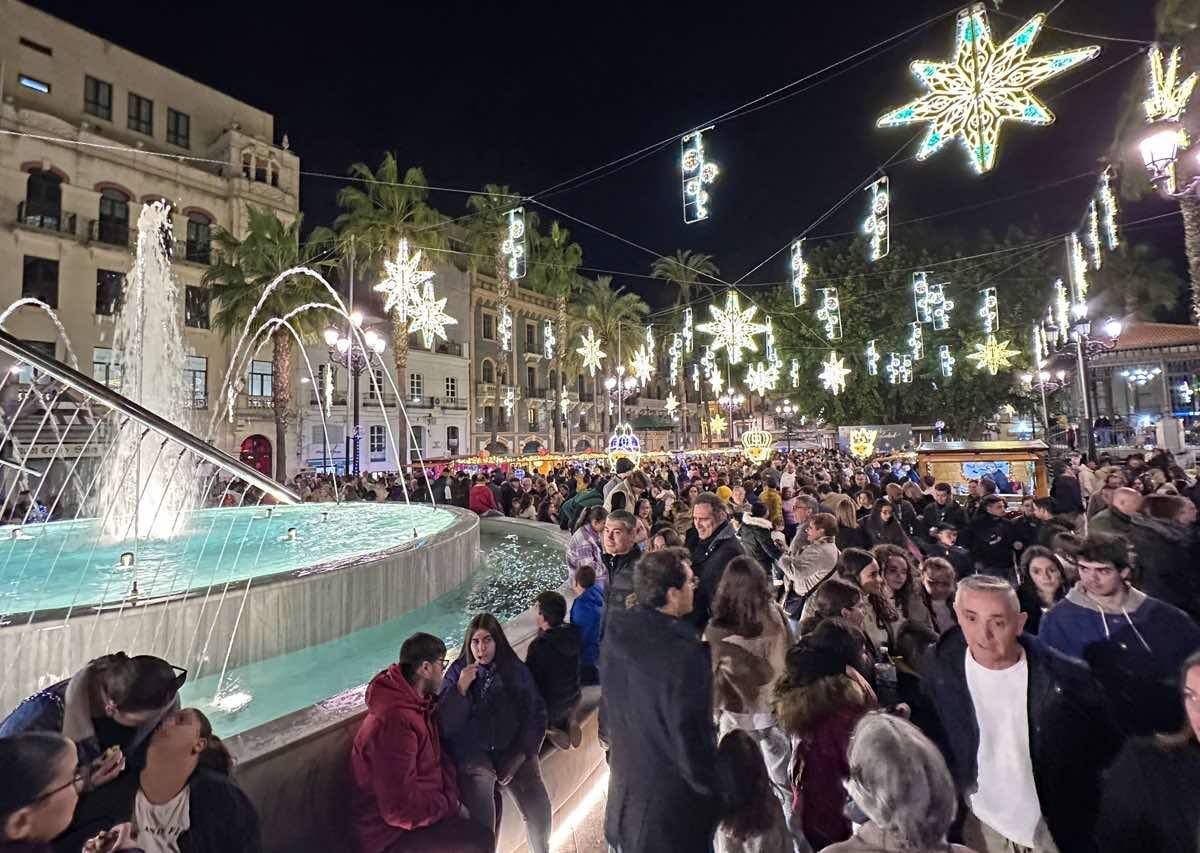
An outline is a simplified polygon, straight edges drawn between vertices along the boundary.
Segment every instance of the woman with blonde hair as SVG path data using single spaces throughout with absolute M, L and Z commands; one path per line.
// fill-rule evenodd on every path
M 865 528 L 860 525 L 854 502 L 851 498 L 845 495 L 840 494 L 833 498 L 829 505 L 838 524 L 838 530 L 834 540 L 840 552 L 852 547 L 866 549 L 871 547 L 870 537 Z

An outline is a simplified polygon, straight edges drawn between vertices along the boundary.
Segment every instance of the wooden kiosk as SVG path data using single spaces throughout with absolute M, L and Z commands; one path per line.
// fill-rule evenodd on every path
M 916 448 L 918 471 L 922 476 L 932 476 L 936 482 L 949 482 L 956 495 L 967 495 L 970 481 L 1000 470 L 1012 487 L 1004 493 L 1040 497 L 1049 495 L 1049 481 L 1047 467 L 1048 446 L 1042 441 L 1000 440 L 968 442 L 924 442 Z

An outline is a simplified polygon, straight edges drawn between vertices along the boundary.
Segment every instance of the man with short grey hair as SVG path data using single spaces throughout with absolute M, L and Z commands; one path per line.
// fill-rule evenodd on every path
M 1014 588 L 1002 578 L 980 574 L 960 580 L 954 604 L 958 625 L 947 631 L 938 642 L 926 676 L 926 686 L 937 709 L 940 727 L 929 735 L 939 741 L 957 785 L 969 808 L 963 828 L 963 842 L 982 853 L 1096 853 L 1093 828 L 1101 775 L 1122 742 L 1101 691 L 1085 667 L 1041 644 L 1036 637 L 1022 634 L 1027 615 L 1021 612 Z
M 696 541 L 689 543 L 692 569 L 699 580 L 694 607 L 689 618 L 702 633 L 709 617 L 709 609 L 726 566 L 732 559 L 745 553 L 729 519 L 728 505 L 713 493 L 704 492 L 698 495 L 693 506 L 693 521 L 697 535 Z

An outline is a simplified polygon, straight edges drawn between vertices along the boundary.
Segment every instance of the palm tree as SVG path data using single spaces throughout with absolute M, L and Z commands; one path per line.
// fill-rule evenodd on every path
M 349 173 L 360 182 L 339 189 L 337 200 L 343 211 L 335 220 L 335 225 L 342 237 L 344 248 L 353 240 L 356 272 L 378 277 L 384 260 L 393 256 L 401 239 L 408 239 L 415 250 L 420 247 L 428 257 L 436 257 L 448 244 L 448 220 L 428 203 L 427 182 L 421 167 L 409 167 L 401 178 L 395 153 L 386 152 L 379 168 L 373 171 L 365 163 L 355 163 Z M 397 305 L 392 311 L 391 324 L 392 351 L 397 384 L 402 402 L 407 382 L 407 364 L 409 352 L 409 330 L 402 306 Z M 409 457 L 409 423 L 403 402 L 398 406 L 400 465 L 407 464 Z
M 674 257 L 661 257 L 652 262 L 651 273 L 653 277 L 663 279 L 677 288 L 676 303 L 680 313 L 703 291 L 712 291 L 712 286 L 701 283 L 700 278 L 716 280 L 719 275 L 719 270 L 711 255 L 685 250 L 677 250 Z M 680 369 L 676 390 L 681 408 L 681 433 L 686 446 L 688 431 L 688 405 L 685 371 Z
M 1093 316 L 1100 317 L 1112 315 L 1153 322 L 1156 310 L 1169 310 L 1176 306 L 1182 283 L 1171 262 L 1167 259 L 1157 255 L 1151 245 L 1123 242 L 1116 251 L 1107 255 L 1101 270 L 1090 273 L 1091 283 L 1089 299 L 1095 298 L 1098 307 Z
M 596 336 L 604 340 L 604 349 L 611 364 L 618 365 L 624 363 L 625 356 L 644 340 L 642 325 L 650 307 L 636 294 L 625 292 L 623 288 L 612 288 L 612 276 L 602 275 L 594 281 L 587 281 L 582 290 L 581 299 L 586 322 L 593 327 Z M 593 379 L 596 405 L 601 406 L 598 377 Z M 602 425 L 602 430 L 607 431 L 608 425 Z
M 555 382 L 553 423 L 554 447 L 557 452 L 564 452 L 561 429 L 562 391 L 564 380 L 564 359 L 568 350 L 568 297 L 580 287 L 580 281 L 577 270 L 582 262 L 582 250 L 578 243 L 569 242 L 569 231 L 553 221 L 548 235 L 537 240 L 537 250 L 536 263 L 531 267 L 530 284 L 537 291 L 556 300 L 555 335 L 558 343 L 555 349 L 554 369 L 559 381 Z
M 239 239 L 224 228 L 218 228 L 212 237 L 216 248 L 214 263 L 205 272 L 202 282 L 211 287 L 217 309 L 212 322 L 224 338 L 239 336 L 267 287 L 282 272 L 297 265 L 320 269 L 331 266 L 333 261 L 326 259 L 334 240 L 332 232 L 324 228 L 315 229 L 305 244 L 300 241 L 301 215 L 287 225 L 271 210 L 249 206 L 246 237 Z M 286 481 L 287 429 L 292 416 L 290 381 L 293 338 L 287 328 L 279 326 L 270 334 L 273 350 L 272 401 L 276 428 L 275 449 L 275 477 L 280 483 Z M 274 289 L 253 320 L 250 330 L 252 336 L 267 322 L 280 318 L 306 303 L 324 301 L 325 291 L 312 279 L 301 274 L 286 278 Z M 304 337 L 317 337 L 325 326 L 327 318 L 324 312 L 306 311 L 288 321 Z
M 511 284 L 508 274 L 508 266 L 501 247 L 508 233 L 508 214 L 517 204 L 518 195 L 505 185 L 486 184 L 480 194 L 471 195 L 466 202 L 473 215 L 464 222 L 468 235 L 467 240 L 470 251 L 468 265 L 472 274 L 476 275 L 482 270 L 491 272 L 497 281 L 497 297 L 499 313 L 502 317 L 508 308 Z M 498 413 L 500 385 L 509 383 L 508 375 L 510 352 L 502 349 L 501 367 L 496 379 L 495 407 Z M 533 240 L 537 230 L 537 216 L 531 212 L 526 212 L 526 226 L 527 244 Z M 491 446 L 498 442 L 498 416 L 492 419 Z

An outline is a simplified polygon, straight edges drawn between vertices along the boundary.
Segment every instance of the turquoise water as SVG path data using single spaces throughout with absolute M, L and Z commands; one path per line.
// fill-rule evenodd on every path
M 130 543 L 100 545 L 96 519 L 24 525 L 18 538 L 11 538 L 11 527 L 0 528 L 0 615 L 120 602 L 136 588 L 142 599 L 313 566 L 334 564 L 398 546 L 418 536 L 430 535 L 450 527 L 456 517 L 450 512 L 418 504 L 357 502 L 346 504 L 310 504 L 264 508 L 204 509 L 191 514 L 188 534 L 173 539 L 138 543 L 133 567 L 120 567 L 121 554 L 135 549 Z M 292 526 L 298 530 L 294 541 L 285 537 Z
M 300 709 L 312 706 L 369 681 L 375 674 L 397 660 L 400 645 L 412 632 L 425 631 L 444 638 L 451 658 L 456 656 L 471 617 L 480 612 L 491 612 L 503 622 L 525 611 L 539 592 L 560 587 L 565 578 L 564 548 L 516 533 L 500 533 L 484 524 L 480 534 L 481 564 L 463 585 L 404 616 L 332 641 L 230 670 L 220 688 L 220 698 L 214 703 L 221 674 L 215 671 L 189 681 L 182 692 L 183 704 L 203 708 L 219 736 L 231 736 Z

